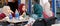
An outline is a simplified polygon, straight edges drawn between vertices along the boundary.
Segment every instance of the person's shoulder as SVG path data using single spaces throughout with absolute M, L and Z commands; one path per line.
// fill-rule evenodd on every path
M 42 6 L 39 4 L 33 4 L 36 6 Z
M 7 16 L 3 13 L 1 13 L 0 16 L 0 20 L 6 17 Z

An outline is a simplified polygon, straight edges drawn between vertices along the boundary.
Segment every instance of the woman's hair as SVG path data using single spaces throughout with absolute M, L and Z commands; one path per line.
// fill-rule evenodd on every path
M 20 7 L 19 5 L 18 10 L 20 13 L 22 15 L 24 11 L 22 9 L 24 5 L 25 4 L 20 4 Z
M 35 2 L 39 4 L 39 0 L 34 0 Z
M 17 1 L 19 0 L 14 0 Z

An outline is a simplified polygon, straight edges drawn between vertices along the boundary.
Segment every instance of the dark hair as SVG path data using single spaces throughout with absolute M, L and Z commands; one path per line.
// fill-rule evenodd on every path
M 17 1 L 19 0 L 14 0 Z
M 39 4 L 39 1 L 41 0 L 34 0 L 35 2 Z

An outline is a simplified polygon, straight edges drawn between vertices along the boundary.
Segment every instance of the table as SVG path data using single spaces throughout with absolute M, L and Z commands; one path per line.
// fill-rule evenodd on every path
M 20 16 L 20 18 L 18 19 L 14 18 L 14 17 L 11 19 L 10 20 L 8 16 L 3 19 L 11 24 L 17 25 L 18 24 L 23 24 L 24 22 L 28 22 L 29 19 L 28 18 L 24 18 Z
M 5 20 L 12 23 L 15 23 L 27 21 L 30 19 L 26 18 L 22 18 L 21 15 L 19 19 L 14 18 L 14 17 L 11 19 L 8 18 L 10 17 L 6 17 Z

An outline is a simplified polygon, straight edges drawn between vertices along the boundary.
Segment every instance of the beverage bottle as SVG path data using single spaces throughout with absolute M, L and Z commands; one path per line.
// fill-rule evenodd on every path
M 15 18 L 18 19 L 19 19 L 19 13 L 17 9 L 16 8 L 15 14 Z
M 9 15 L 9 19 L 12 19 L 13 18 L 11 12 Z

